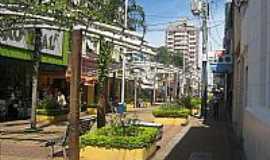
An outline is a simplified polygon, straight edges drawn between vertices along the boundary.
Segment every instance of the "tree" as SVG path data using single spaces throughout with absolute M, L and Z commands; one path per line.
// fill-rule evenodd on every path
M 32 104 L 31 115 L 31 119 L 30 128 L 35 130 L 36 128 L 36 114 L 37 100 L 37 96 L 38 80 L 39 70 L 41 55 L 40 56 L 41 48 L 41 30 L 42 29 L 39 28 L 35 29 L 35 40 L 34 45 L 35 43 L 33 58 L 33 62 L 32 79 Z
M 119 9 L 124 4 L 122 0 L 73 0 L 2 0 L 0 3 L 0 8 L 1 12 L 0 17 L 0 32 L 14 29 L 23 28 L 29 24 L 38 26 L 37 25 L 57 26 L 57 29 L 73 31 L 72 35 L 74 35 L 72 44 L 82 44 L 80 43 L 73 43 L 77 40 L 81 40 L 81 33 L 75 31 L 74 27 L 81 25 L 88 27 L 92 25 L 92 23 L 96 21 L 119 26 L 123 20 L 123 16 L 119 13 Z M 105 125 L 104 102 L 104 81 L 105 83 L 109 59 L 108 57 L 111 52 L 111 44 L 101 39 L 101 43 L 98 70 L 100 97 L 99 104 L 102 105 L 98 108 L 99 127 Z M 72 134 L 70 137 L 69 145 L 70 149 L 70 159 L 75 160 L 79 159 L 78 146 L 79 138 L 77 133 L 79 129 L 78 126 L 78 121 L 79 113 L 77 112 L 79 107 L 78 97 L 74 97 L 74 106 L 72 106 L 76 112 L 71 114 L 76 116 L 72 118 L 70 127 Z M 130 21 L 132 25 L 130 26 L 141 26 L 145 28 L 143 24 L 144 20 L 144 16 L 142 8 L 135 3 L 130 7 L 130 11 L 140 13 L 138 17 L 143 16 L 142 18 L 136 20 L 131 17 Z M 32 120 L 35 121 L 35 102 L 33 102 Z M 80 46 L 74 46 L 74 54 L 79 54 Z M 74 86 L 78 87 L 77 82 L 74 82 Z M 33 79 L 37 80 L 35 75 Z M 37 84 L 36 80 L 33 86 Z M 79 65 L 79 63 L 75 63 L 73 64 Z M 39 73 L 36 69 L 35 73 Z M 79 94 L 73 94 L 77 96 Z M 72 133 L 76 131 L 76 134 Z M 134 24 L 138 23 L 138 25 Z M 79 76 L 79 72 L 77 72 Z
M 60 0 L 40 1 L 32 0 L 4 0 L 0 3 L 0 7 L 8 10 L 22 13 L 21 16 L 11 14 L 5 15 L 0 16 L 0 25 L 1 31 L 9 30 L 15 27 L 14 24 L 18 25 L 21 24 L 43 24 L 56 25 L 60 27 L 71 28 L 76 24 L 80 24 L 88 26 L 91 25 L 91 22 L 96 21 L 114 25 L 118 26 L 122 26 L 124 19 L 123 14 L 119 12 L 119 8 L 124 8 L 124 0 L 103 0 L 94 0 L 76 1 Z M 144 14 L 143 10 L 141 6 L 137 5 L 135 0 L 131 0 L 129 7 L 129 28 L 134 30 L 138 28 L 143 28 L 145 31 L 144 20 Z M 35 102 L 33 102 L 33 110 L 35 110 Z M 49 18 L 45 18 L 41 16 L 51 17 Z M 35 116 L 35 113 L 33 112 L 32 116 Z M 35 119 L 36 118 L 32 118 L 34 123 Z M 38 15 L 34 16 L 31 15 Z
M 167 48 L 165 47 L 161 47 L 157 49 L 157 62 L 159 62 L 163 64 L 170 64 L 170 54 Z
M 175 52 L 177 53 L 172 54 L 171 59 L 172 64 L 177 67 L 183 67 L 183 53 L 179 51 Z
M 109 42 L 107 42 L 102 39 L 98 42 L 100 46 L 100 52 L 98 56 L 98 81 L 97 85 L 98 101 L 98 105 L 97 116 L 99 117 L 97 120 L 97 127 L 99 128 L 105 126 L 105 106 L 107 106 L 107 104 L 106 87 L 105 87 L 108 81 L 108 73 L 109 75 L 108 68 L 109 63 L 110 65 L 111 59 L 111 54 L 113 50 L 113 44 Z

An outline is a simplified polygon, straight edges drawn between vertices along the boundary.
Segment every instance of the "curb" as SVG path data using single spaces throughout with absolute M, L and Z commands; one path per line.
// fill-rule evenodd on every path
M 165 153 L 163 152 L 162 154 L 158 154 L 158 151 L 157 154 L 150 159 L 151 160 L 165 160 L 166 158 L 170 153 L 173 149 L 186 134 L 189 130 L 191 127 L 191 123 L 189 123 L 193 120 L 191 119 L 190 119 L 188 124 L 187 125 L 183 127 L 183 129 L 170 140 L 169 144 Z M 156 159 L 153 159 L 154 158 Z

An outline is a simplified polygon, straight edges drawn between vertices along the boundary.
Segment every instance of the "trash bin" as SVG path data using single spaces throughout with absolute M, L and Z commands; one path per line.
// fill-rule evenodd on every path
M 126 110 L 125 103 L 119 103 L 118 107 L 117 108 L 117 113 L 124 113 Z

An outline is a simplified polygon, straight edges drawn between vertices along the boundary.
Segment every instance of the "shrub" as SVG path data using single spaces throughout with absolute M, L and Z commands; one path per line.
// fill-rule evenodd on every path
M 185 97 L 183 97 L 179 100 L 177 102 L 178 104 L 185 107 L 186 108 L 192 109 L 191 108 L 192 106 L 191 101 L 191 97 L 189 96 Z
M 199 108 L 201 104 L 201 98 L 197 97 L 195 97 L 191 99 L 191 104 L 193 108 Z
M 58 105 L 55 99 L 51 97 L 47 96 L 48 97 L 44 97 L 39 103 L 37 107 L 39 109 L 51 110 L 52 109 L 58 109 Z
M 155 117 L 172 117 L 176 118 L 185 117 L 185 118 L 189 116 L 187 115 L 190 115 L 190 109 L 185 108 L 178 105 L 165 105 L 163 106 L 162 106 L 158 108 L 153 110 L 153 112 L 152 112 Z
M 63 110 L 61 109 L 37 109 L 37 114 L 39 115 L 54 116 L 58 116 L 68 114 L 69 110 L 68 112 L 68 109 Z
M 92 146 L 102 147 L 109 148 L 115 148 L 134 149 L 148 147 L 155 142 L 157 136 L 159 132 L 157 128 L 149 127 L 126 126 L 107 126 L 109 127 L 104 127 L 92 132 L 89 132 L 82 136 L 80 138 L 81 147 Z
M 44 97 L 44 99 L 42 99 L 39 103 L 37 107 L 37 114 L 40 115 L 54 116 L 63 115 L 68 113 L 68 109 L 63 109 L 59 106 L 54 98 L 47 96 L 48 97 Z
M 93 103 L 88 105 L 87 104 L 87 108 L 97 108 L 98 104 Z

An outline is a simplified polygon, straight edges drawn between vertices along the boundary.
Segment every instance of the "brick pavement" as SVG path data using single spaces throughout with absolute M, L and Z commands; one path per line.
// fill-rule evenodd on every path
M 52 159 L 48 156 L 50 152 L 49 149 L 42 146 L 42 141 L 39 140 L 45 140 L 53 136 L 62 135 L 65 126 L 64 124 L 60 125 L 56 125 L 46 126 L 41 133 L 37 134 L 30 134 L 16 133 L 23 128 L 23 125 L 30 125 L 21 121 L 21 125 L 17 126 L 10 125 L 6 125 L 5 129 L 11 132 L 8 134 L 0 134 L 1 146 L 1 155 L 0 160 L 43 160 Z M 181 132 L 183 128 L 182 126 L 164 126 L 164 132 L 162 140 L 157 144 L 161 147 L 152 158 L 151 160 L 164 160 L 164 156 L 169 153 L 172 148 L 172 143 L 179 142 L 176 140 Z M 128 113 L 127 117 L 134 117 L 134 114 L 140 119 L 147 121 L 153 121 L 154 119 L 151 113 L 153 107 L 149 108 L 143 108 L 145 109 L 140 108 Z M 61 160 L 63 157 L 58 157 L 53 160 Z M 159 158 L 163 157 L 162 159 Z

